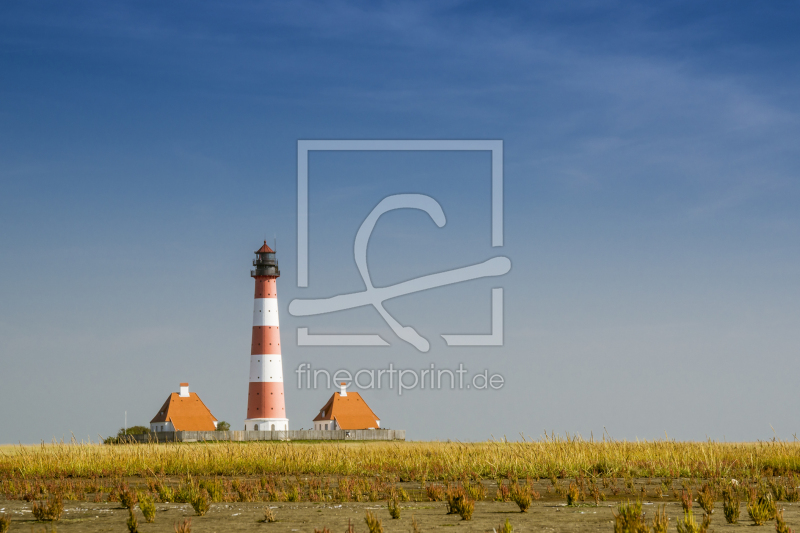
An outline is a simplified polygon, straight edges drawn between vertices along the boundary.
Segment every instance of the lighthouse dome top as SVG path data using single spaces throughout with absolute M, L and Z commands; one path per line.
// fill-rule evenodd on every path
M 274 249 L 273 251 L 267 244 L 265 240 L 261 248 L 255 252 L 259 254 L 264 253 L 274 253 Z

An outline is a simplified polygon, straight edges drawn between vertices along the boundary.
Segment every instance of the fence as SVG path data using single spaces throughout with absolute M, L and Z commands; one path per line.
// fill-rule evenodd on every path
M 127 436 L 126 440 L 131 443 L 168 442 L 190 442 L 233 441 L 237 442 L 250 441 L 287 441 L 322 440 L 382 441 L 405 440 L 405 430 L 399 430 L 379 429 L 380 430 L 299 430 L 277 431 L 187 431 L 165 432 L 152 432 L 148 434 Z

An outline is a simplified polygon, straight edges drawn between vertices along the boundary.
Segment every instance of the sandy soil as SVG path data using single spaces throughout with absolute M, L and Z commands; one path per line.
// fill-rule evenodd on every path
M 410 502 L 403 504 L 401 519 L 392 520 L 384 503 L 353 503 L 331 504 L 309 503 L 215 503 L 204 517 L 195 516 L 189 504 L 158 504 L 155 523 L 147 524 L 137 507 L 140 532 L 172 532 L 174 524 L 188 518 L 192 519 L 192 531 L 196 533 L 237 531 L 294 532 L 314 533 L 315 529 L 329 528 L 332 533 L 344 533 L 351 519 L 358 533 L 368 533 L 363 517 L 369 509 L 382 520 L 385 533 L 412 532 L 412 514 L 416 519 L 422 532 L 440 530 L 488 532 L 508 518 L 516 532 L 549 531 L 613 531 L 613 510 L 617 504 L 613 502 L 602 502 L 598 508 L 591 504 L 568 508 L 562 502 L 534 502 L 528 513 L 520 513 L 514 503 L 477 502 L 472 521 L 462 521 L 458 515 L 446 515 L 446 505 L 442 502 Z M 126 532 L 127 510 L 114 503 L 65 502 L 65 511 L 62 519 L 54 523 L 58 533 L 81 532 Z M 31 515 L 31 503 L 0 500 L 0 513 L 8 513 L 12 518 L 11 531 L 51 531 L 51 525 L 35 521 Z M 757 527 L 753 527 L 743 504 L 739 524 L 731 525 L 725 522 L 719 502 L 711 525 L 713 531 L 745 530 L 749 532 L 774 531 L 775 521 Z M 785 509 L 784 516 L 788 524 L 797 529 L 800 525 L 800 504 L 780 502 L 778 507 Z M 670 532 L 675 530 L 675 519 L 683 514 L 680 504 L 673 501 L 665 504 L 670 520 Z M 272 507 L 278 521 L 274 523 L 260 523 L 266 507 Z M 649 522 L 658 503 L 646 502 L 644 506 Z M 702 512 L 695 504 L 695 513 L 699 522 Z

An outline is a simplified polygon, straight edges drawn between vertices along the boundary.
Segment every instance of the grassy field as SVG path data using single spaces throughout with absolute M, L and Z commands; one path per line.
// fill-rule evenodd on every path
M 578 438 L 554 438 L 539 441 L 462 443 L 442 442 L 275 442 L 114 445 L 53 443 L 36 446 L 5 446 L 0 448 L 0 521 L 27 528 L 43 521 L 59 521 L 58 531 L 123 531 L 132 515 L 139 518 L 141 531 L 172 531 L 172 521 L 194 517 L 194 530 L 253 530 L 270 507 L 279 511 L 278 523 L 268 527 L 289 531 L 310 531 L 329 525 L 343 530 L 344 519 L 357 522 L 356 531 L 364 531 L 366 511 L 382 518 L 386 531 L 419 531 L 457 525 L 468 532 L 498 529 L 498 522 L 510 517 L 520 530 L 613 530 L 620 520 L 638 520 L 645 509 L 653 519 L 659 507 L 664 521 L 714 520 L 715 529 L 735 527 L 728 519 L 741 513 L 742 521 L 774 529 L 782 507 L 787 521 L 800 520 L 800 442 L 734 443 L 654 441 L 588 441 Z M 147 508 L 162 518 L 156 524 L 144 521 Z M 416 514 L 418 526 L 410 528 L 408 514 Z M 406 517 L 405 522 L 392 517 L 392 509 Z M 643 506 L 632 512 L 625 502 Z M 643 531 L 629 525 L 620 530 Z
M 167 475 L 226 476 L 294 475 L 365 476 L 383 475 L 403 481 L 458 480 L 465 478 L 568 478 L 591 475 L 646 477 L 739 477 L 800 472 L 800 442 L 770 442 L 748 443 L 651 441 L 632 442 L 553 438 L 541 441 L 461 443 L 426 442 L 312 443 L 234 443 L 129 445 L 59 444 L 0 448 L 0 478 L 19 477 L 74 477 L 81 478 Z

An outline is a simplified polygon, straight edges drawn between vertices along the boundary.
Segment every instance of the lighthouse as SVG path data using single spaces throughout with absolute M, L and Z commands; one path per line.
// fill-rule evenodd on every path
M 275 252 L 264 242 L 263 246 L 255 252 L 257 258 L 252 262 L 255 269 L 250 272 L 255 281 L 255 292 L 247 414 L 245 422 L 245 431 L 261 431 L 288 430 L 288 418 L 286 418 L 280 340 L 276 281 L 280 274 Z

